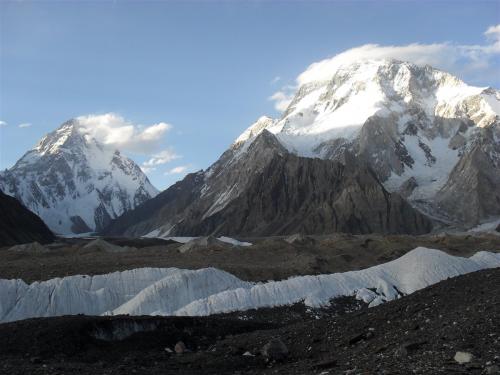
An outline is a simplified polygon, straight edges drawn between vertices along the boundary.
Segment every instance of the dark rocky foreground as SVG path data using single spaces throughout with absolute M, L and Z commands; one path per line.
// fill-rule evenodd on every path
M 500 269 L 477 272 L 445 281 L 393 302 L 373 308 L 367 308 L 350 298 L 337 299 L 327 310 L 309 311 L 301 305 L 199 318 L 117 317 L 89 317 L 79 316 L 28 320 L 0 325 L 0 374 L 363 374 L 496 374 L 500 365 Z M 453 359 L 458 351 L 473 355 L 468 363 L 460 364 Z M 130 334 L 131 330 L 144 331 Z

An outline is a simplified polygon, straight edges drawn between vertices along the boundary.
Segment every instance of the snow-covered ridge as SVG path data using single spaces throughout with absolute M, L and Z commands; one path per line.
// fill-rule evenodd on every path
M 386 117 L 395 113 L 405 124 L 416 118 L 405 117 L 420 108 L 431 122 L 435 117 L 452 118 L 472 118 L 476 125 L 481 127 L 491 125 L 500 114 L 500 92 L 491 88 L 470 86 L 451 74 L 435 69 L 429 66 L 421 67 L 411 63 L 394 60 L 367 60 L 355 64 L 343 65 L 333 72 L 329 80 L 308 83 L 298 89 L 292 101 L 282 117 L 276 120 L 263 116 L 238 137 L 235 143 L 257 136 L 264 128 L 277 135 L 290 150 L 308 156 L 324 139 L 341 138 L 351 139 L 357 135 L 360 127 L 372 116 Z M 295 139 L 294 135 L 306 137 L 307 141 Z
M 286 111 L 277 119 L 262 117 L 241 134 L 232 146 L 238 159 L 242 157 L 255 137 L 265 129 L 274 134 L 283 146 L 293 153 L 306 157 L 317 157 L 342 161 L 345 151 L 366 160 L 378 174 L 386 189 L 398 192 L 410 178 L 415 180 L 414 186 L 405 196 L 410 202 L 431 201 L 445 184 L 453 169 L 464 154 L 473 147 L 476 141 L 484 143 L 485 129 L 491 129 L 489 137 L 500 137 L 500 91 L 487 87 L 475 87 L 444 71 L 397 60 L 366 60 L 357 63 L 339 66 L 328 74 L 329 80 L 309 81 L 298 88 Z
M 159 315 L 204 315 L 263 307 L 285 305 L 303 301 L 308 305 L 315 307 L 327 304 L 334 297 L 354 295 L 373 306 L 400 297 L 400 293 L 409 294 L 444 279 L 488 268 L 500 267 L 500 253 L 480 252 L 469 258 L 454 257 L 438 250 L 417 248 L 396 260 L 363 270 L 325 275 L 293 277 L 287 280 L 258 283 L 245 282 L 226 272 L 212 268 L 201 269 L 195 271 L 172 268 L 163 269 L 145 268 L 94 276 L 74 276 L 53 279 L 28 285 L 21 280 L 0 280 L 0 323 L 28 318 L 77 314 L 100 315 L 104 314 Z

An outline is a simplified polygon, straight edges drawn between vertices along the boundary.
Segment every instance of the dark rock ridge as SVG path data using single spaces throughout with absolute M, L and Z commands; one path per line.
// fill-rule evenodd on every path
M 386 191 L 374 172 L 364 164 L 351 158 L 346 164 L 330 160 L 300 157 L 288 152 L 270 132 L 265 130 L 250 144 L 244 144 L 227 150 L 217 162 L 206 171 L 190 175 L 143 205 L 113 221 L 104 233 L 111 235 L 139 236 L 156 230 L 155 235 L 228 235 L 253 236 L 301 233 L 310 234 L 337 232 L 362 233 L 402 233 L 417 234 L 429 232 L 432 225 L 427 218 L 409 205 L 400 195 Z
M 14 198 L 7 195 L 0 191 L 0 246 L 9 246 L 17 244 L 27 243 L 36 241 L 42 243 L 48 243 L 54 240 L 54 235 L 37 215 L 33 213 L 26 208 L 18 201 Z

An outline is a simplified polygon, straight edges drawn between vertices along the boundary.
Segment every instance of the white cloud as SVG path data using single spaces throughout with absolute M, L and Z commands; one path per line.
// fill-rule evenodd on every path
M 190 167 L 189 165 L 181 165 L 183 166 L 178 166 L 171 169 L 165 173 L 165 175 L 182 174 L 186 172 L 187 172 Z
M 497 42 L 500 42 L 500 24 L 492 26 L 490 26 L 483 35 L 487 35 L 486 36 L 491 38 Z
M 293 98 L 295 89 L 291 90 L 289 88 L 285 87 L 282 90 L 275 93 L 271 96 L 268 99 L 275 102 L 274 105 L 275 109 L 281 112 L 285 111 L 289 105 Z
M 82 132 L 91 136 L 103 143 L 117 148 L 122 151 L 128 151 L 146 154 L 158 149 L 165 133 L 173 127 L 169 124 L 162 122 L 146 126 L 138 125 L 132 123 L 126 120 L 120 115 L 111 113 L 100 115 L 93 115 L 81 116 L 77 118 L 81 127 Z
M 7 122 L 0 120 L 0 127 L 2 127 L 7 126 Z
M 180 156 L 176 154 L 173 150 L 169 149 L 165 149 L 165 150 L 153 155 L 150 159 L 143 163 L 142 162 L 141 168 L 145 171 L 150 172 L 156 170 L 155 166 L 165 164 L 173 160 L 180 158 Z
M 27 128 L 32 126 L 32 124 L 30 123 L 22 123 L 17 126 L 20 128 Z
M 423 44 L 417 43 L 399 46 L 383 46 L 376 44 L 367 44 L 347 50 L 332 57 L 313 63 L 302 73 L 297 77 L 295 89 L 310 82 L 330 79 L 341 66 L 351 64 L 355 62 L 374 59 L 395 59 L 407 61 L 420 65 L 429 65 L 459 75 L 466 74 L 473 79 L 475 75 L 487 76 L 492 69 L 498 73 L 498 67 L 492 66 L 491 61 L 500 54 L 500 24 L 488 28 L 484 34 L 490 43 L 482 45 L 462 45 L 448 42 L 429 44 Z M 276 102 L 275 107 L 282 112 L 290 98 L 288 90 L 280 90 L 269 98 Z

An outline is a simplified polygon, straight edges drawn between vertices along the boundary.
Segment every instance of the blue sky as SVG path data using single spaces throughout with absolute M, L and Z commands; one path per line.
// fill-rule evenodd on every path
M 158 130 L 156 140 L 139 147 L 129 147 L 128 139 L 123 142 L 124 152 L 139 163 L 150 161 L 149 177 L 157 187 L 164 188 L 182 177 L 183 173 L 208 167 L 244 129 L 262 115 L 280 116 L 269 96 L 297 83 L 296 79 L 310 64 L 362 45 L 374 43 L 384 46 L 405 46 L 412 43 L 425 45 L 439 43 L 443 50 L 494 46 L 500 34 L 500 29 L 484 34 L 492 26 L 500 24 L 500 1 L 341 2 L 317 1 L 251 1 L 163 2 L 11 1 L 0 1 L 0 119 L 4 124 L 0 126 L 0 169 L 8 168 L 43 136 L 66 120 L 77 116 L 114 114 L 109 122 L 119 130 L 124 126 L 134 126 L 133 137 L 152 126 Z M 469 83 L 500 88 L 500 60 L 496 48 L 494 53 L 488 52 L 488 62 L 458 60 L 448 66 L 445 52 L 437 61 Z

